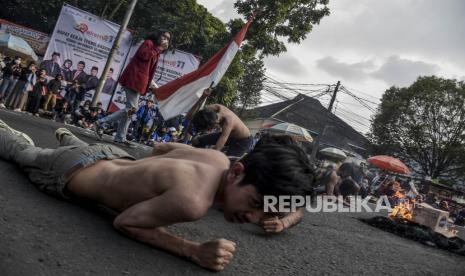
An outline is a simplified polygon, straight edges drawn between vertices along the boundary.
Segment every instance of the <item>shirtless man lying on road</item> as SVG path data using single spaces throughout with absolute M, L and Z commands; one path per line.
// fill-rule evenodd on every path
M 208 149 L 197 149 L 184 144 L 170 143 L 162 143 L 155 146 L 151 157 L 137 160 L 116 146 L 105 144 L 88 144 L 75 137 L 69 130 L 60 128 L 55 133 L 60 145 L 57 149 L 44 149 L 34 146 L 32 141 L 26 134 L 16 131 L 0 120 L 0 157 L 5 160 L 17 163 L 28 175 L 32 183 L 41 191 L 65 199 L 79 199 L 88 200 L 119 212 L 113 223 L 115 228 L 131 238 L 189 259 L 203 267 L 218 271 L 223 270 L 233 257 L 236 245 L 231 241 L 222 239 L 201 243 L 186 240 L 169 233 L 164 227 L 177 223 L 197 220 L 204 216 L 211 205 L 218 205 L 223 209 L 226 220 L 230 222 L 242 223 L 247 222 L 258 223 L 264 215 L 263 208 L 263 195 L 305 195 L 308 191 L 314 174 L 305 153 L 298 146 L 270 144 L 258 147 L 238 161 L 231 164 L 227 157 L 219 151 Z

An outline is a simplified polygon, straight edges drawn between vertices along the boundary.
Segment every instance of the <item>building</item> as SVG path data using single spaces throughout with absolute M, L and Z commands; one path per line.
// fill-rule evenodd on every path
M 249 110 L 245 113 L 244 120 L 246 124 L 251 130 L 253 134 L 263 129 L 267 129 L 277 123 L 286 122 L 295 124 L 308 130 L 314 137 L 322 134 L 320 138 L 320 143 L 321 147 L 325 147 L 330 146 L 342 149 L 347 152 L 354 152 L 363 155 L 367 155 L 369 142 L 365 136 L 358 132 L 341 119 L 327 110 L 318 100 L 302 94 L 300 94 L 293 99 Z

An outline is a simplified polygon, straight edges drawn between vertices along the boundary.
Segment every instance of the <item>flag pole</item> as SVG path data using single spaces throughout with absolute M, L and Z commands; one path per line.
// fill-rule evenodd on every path
M 208 98 L 211 94 L 205 94 L 205 91 L 202 95 L 189 111 L 186 115 L 185 119 L 189 120 L 189 122 L 188 126 L 185 132 L 183 129 L 183 139 L 185 144 L 188 141 L 189 137 L 189 133 L 192 129 L 193 127 L 192 120 L 195 114 L 198 110 L 203 109 Z M 212 82 L 208 88 L 204 90 L 211 90 L 214 84 L 214 80 Z

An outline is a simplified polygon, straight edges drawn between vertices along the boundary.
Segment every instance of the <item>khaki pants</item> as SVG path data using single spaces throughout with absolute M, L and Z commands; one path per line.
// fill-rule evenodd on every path
M 44 103 L 43 110 L 46 111 L 48 110 L 49 104 L 50 102 L 51 104 L 50 108 L 53 109 L 55 107 L 56 103 L 57 94 L 50 93 L 45 96 L 46 98 L 45 102 Z

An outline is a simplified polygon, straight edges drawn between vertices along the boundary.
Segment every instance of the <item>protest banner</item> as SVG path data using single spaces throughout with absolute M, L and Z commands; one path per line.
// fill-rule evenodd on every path
M 48 34 L 17 24 L 11 22 L 0 18 L 0 32 L 10 33 L 11 34 L 19 37 L 25 40 L 32 48 L 36 54 L 41 56 L 44 55 L 48 44 L 50 40 L 50 36 Z
M 67 89 L 60 94 L 64 97 L 66 93 L 75 93 L 76 90 L 85 91 L 85 100 L 92 99 L 95 90 L 111 49 L 120 26 L 112 22 L 102 19 L 97 16 L 69 5 L 65 4 L 62 8 L 42 63 L 40 66 L 49 70 L 46 71 L 55 72 L 47 78 L 53 78 L 55 73 L 61 73 L 68 83 Z M 107 79 L 100 98 L 105 110 L 108 106 L 115 87 L 117 78 L 120 73 L 127 55 L 129 51 L 132 40 L 132 36 L 130 32 L 126 31 L 123 35 L 123 39 L 112 63 L 112 69 L 107 77 Z M 57 71 L 56 65 L 52 60 L 52 53 L 59 53 L 60 55 L 58 63 L 60 67 Z M 77 69 L 85 64 L 82 71 Z
M 160 55 L 155 73 L 153 79 L 157 86 L 162 86 L 171 81 L 191 72 L 196 70 L 199 66 L 200 62 L 194 55 L 180 50 L 171 50 Z M 120 85 L 118 85 L 109 108 L 108 112 L 114 112 L 125 107 L 125 94 Z M 142 43 L 141 42 L 131 48 L 125 65 L 129 63 L 132 57 Z M 139 98 L 139 102 L 143 102 L 147 97 L 154 99 L 152 93 L 148 93 L 144 96 Z

